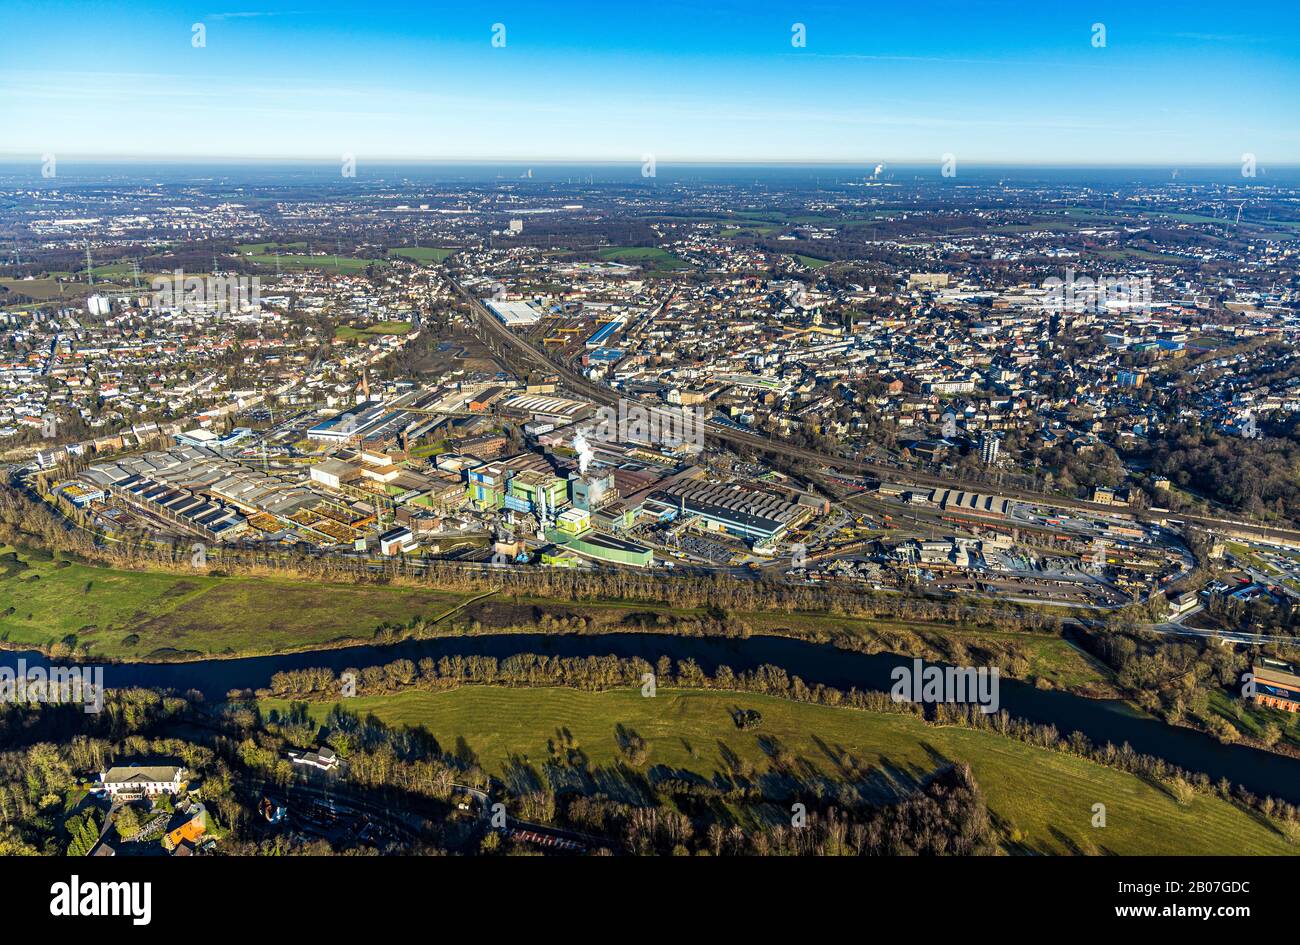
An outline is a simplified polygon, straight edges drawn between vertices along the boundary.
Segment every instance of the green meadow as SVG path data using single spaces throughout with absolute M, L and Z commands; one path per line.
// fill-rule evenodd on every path
M 388 256 L 395 256 L 422 263 L 435 262 L 442 262 L 458 250 L 453 249 L 432 247 L 405 247 L 389 249 Z
M 664 270 L 684 269 L 688 263 L 660 247 L 612 247 L 598 251 L 597 256 L 603 260 L 631 264 L 651 263 L 655 269 Z
M 359 328 L 351 326 L 337 326 L 335 332 L 335 338 L 341 340 L 352 340 L 365 339 L 375 336 L 404 334 L 410 331 L 412 326 L 410 322 L 402 321 L 390 321 L 377 323 Z
M 183 655 L 188 657 L 267 654 L 323 646 L 338 642 L 371 639 L 381 623 L 404 623 L 414 616 L 438 616 L 470 596 L 423 588 L 318 583 L 246 576 L 216 577 L 203 573 L 115 570 L 70 561 L 58 556 L 46 561 L 33 554 L 5 549 L 0 576 L 0 638 L 10 645 L 44 647 L 61 641 L 89 646 L 91 656 L 131 660 Z
M 245 259 L 270 269 L 290 270 L 319 269 L 341 273 L 357 273 L 372 265 L 384 265 L 386 260 L 378 258 L 360 258 L 328 253 L 319 255 L 303 253 L 283 253 L 284 248 L 307 250 L 307 243 L 276 244 L 272 243 L 241 244 L 238 249 Z M 273 250 L 280 250 L 278 256 Z
M 1162 785 L 1073 756 L 1031 746 L 990 732 L 928 725 L 915 717 L 818 706 L 745 693 L 662 689 L 651 699 L 636 690 L 589 691 L 470 686 L 442 692 L 410 691 L 394 695 L 348 699 L 345 709 L 392 725 L 423 727 L 447 750 L 470 756 L 492 776 L 517 778 L 521 767 L 539 770 L 552 759 L 550 742 L 562 734 L 586 756 L 588 768 L 613 766 L 619 759 L 617 728 L 632 731 L 648 742 L 647 771 L 662 766 L 691 772 L 705 778 L 735 770 L 737 762 L 764 771 L 776 752 L 806 780 L 855 780 L 873 799 L 886 800 L 949 762 L 970 763 L 1008 852 L 1055 854 L 1078 852 L 1136 855 L 1287 854 L 1297 851 L 1270 824 L 1216 797 L 1196 795 L 1184 806 Z M 757 730 L 739 731 L 731 714 L 738 708 L 758 710 L 763 718 Z M 333 706 L 319 702 L 308 706 L 314 720 L 323 721 Z M 1105 804 L 1106 826 L 1092 827 L 1093 804 Z M 287 711 L 287 700 L 263 700 L 263 711 Z

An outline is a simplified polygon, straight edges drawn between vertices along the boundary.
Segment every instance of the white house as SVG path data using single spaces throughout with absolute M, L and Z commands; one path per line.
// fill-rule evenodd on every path
M 295 764 L 310 765 L 325 770 L 332 770 L 338 767 L 339 761 L 336 754 L 331 748 L 321 747 L 314 751 L 303 751 L 291 748 L 288 752 L 288 757 Z
M 113 797 L 121 795 L 150 796 L 161 794 L 179 794 L 186 772 L 182 766 L 166 765 L 131 765 L 127 766 L 115 766 L 101 773 L 99 787 Z

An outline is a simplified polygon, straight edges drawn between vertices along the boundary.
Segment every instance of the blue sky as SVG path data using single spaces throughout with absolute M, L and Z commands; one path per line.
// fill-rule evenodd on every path
M 656 160 L 936 162 L 947 152 L 969 163 L 1090 164 L 1237 164 L 1248 151 L 1263 165 L 1300 164 L 1300 3 L 955 2 L 924 0 L 904 5 L 713 0 L 707 8 L 676 0 L 638 0 L 634 3 L 353 3 L 256 0 L 71 4 L 4 0 L 0 20 L 0 154 L 205 157 L 409 159 Z M 806 26 L 806 48 L 791 46 L 793 23 Z M 1106 47 L 1094 49 L 1092 24 L 1105 24 Z M 493 23 L 504 23 L 506 46 L 492 47 Z M 206 47 L 191 45 L 194 23 L 206 27 Z

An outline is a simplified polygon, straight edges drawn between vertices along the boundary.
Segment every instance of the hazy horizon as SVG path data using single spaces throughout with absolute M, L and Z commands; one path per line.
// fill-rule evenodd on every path
M 651 188 L 682 183 L 750 184 L 766 183 L 830 187 L 861 186 L 886 189 L 925 182 L 948 188 L 1002 183 L 1027 186 L 1068 185 L 1103 188 L 1130 185 L 1216 185 L 1236 189 L 1300 184 L 1300 165 L 1261 167 L 1256 177 L 1243 177 L 1240 165 L 1076 165 L 971 163 L 958 165 L 953 176 L 944 177 L 940 163 L 658 161 L 650 175 L 641 161 L 447 160 L 397 160 L 354 156 L 353 176 L 343 176 L 339 159 L 299 159 L 99 157 L 91 159 L 52 155 L 15 159 L 0 154 L 0 182 L 52 190 L 74 185 L 117 184 L 194 184 L 224 182 L 234 186 L 292 183 L 355 188 L 368 185 L 510 182 L 522 185 L 616 185 Z M 55 158 L 55 174 L 44 175 L 45 157 Z

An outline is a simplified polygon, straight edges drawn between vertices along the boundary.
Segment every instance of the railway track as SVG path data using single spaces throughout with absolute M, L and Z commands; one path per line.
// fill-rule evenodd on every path
M 746 447 L 764 454 L 776 455 L 881 479 L 892 478 L 923 486 L 964 489 L 971 492 L 994 492 L 1005 497 L 1058 508 L 1120 516 L 1147 521 L 1165 517 L 1193 523 L 1211 530 L 1290 543 L 1300 548 L 1300 530 L 1277 528 L 1221 517 L 1179 513 L 1146 513 L 1016 488 L 994 487 L 986 483 L 966 483 L 953 479 L 815 451 L 710 421 L 706 425 L 706 435 L 715 442 L 734 447 Z M 557 374 L 569 389 L 601 406 L 616 406 L 621 395 L 609 387 L 594 383 L 554 360 L 500 323 L 477 297 L 449 277 L 450 282 L 470 305 L 482 338 L 493 352 L 517 369 L 540 368 Z M 672 416 L 672 412 L 645 404 L 652 415 Z

